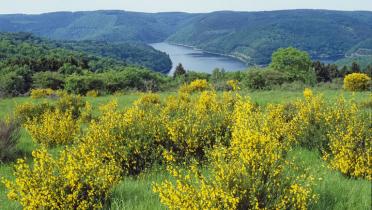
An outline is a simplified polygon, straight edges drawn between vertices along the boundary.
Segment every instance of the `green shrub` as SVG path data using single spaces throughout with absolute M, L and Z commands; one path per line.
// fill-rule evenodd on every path
M 16 150 L 16 146 L 18 142 L 20 136 L 19 131 L 20 133 L 20 127 L 18 122 L 13 119 L 8 119 L 10 120 L 0 120 L 0 162 L 13 159 L 15 155 Z
M 270 69 L 251 69 L 246 72 L 246 76 L 243 82 L 248 88 L 255 89 L 271 89 L 276 86 L 281 85 L 286 82 L 289 81 L 288 75 L 285 73 L 278 71 Z
M 7 96 L 16 96 L 25 92 L 25 90 L 23 78 L 16 74 L 18 73 L 15 72 L 11 72 L 9 73 L 4 75 L 0 75 L 0 95 Z
M 61 89 L 64 87 L 64 76 L 61 74 L 57 72 L 53 72 L 47 71 L 45 72 L 40 72 L 33 74 L 32 78 L 33 82 L 32 87 L 33 85 L 33 88 L 41 89 L 50 88 L 54 90 Z
M 102 92 L 105 88 L 105 84 L 100 75 L 90 74 L 88 75 L 72 75 L 66 78 L 65 89 L 69 92 L 77 94 L 85 95 L 89 90 L 102 90 Z

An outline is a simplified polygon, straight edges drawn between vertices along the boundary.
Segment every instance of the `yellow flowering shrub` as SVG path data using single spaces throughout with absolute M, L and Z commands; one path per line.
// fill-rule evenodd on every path
M 80 128 L 80 124 L 73 118 L 72 111 L 68 110 L 64 112 L 58 109 L 52 111 L 48 110 L 40 116 L 36 118 L 27 120 L 24 125 L 26 129 L 30 134 L 33 140 L 37 143 L 47 146 L 63 145 L 72 143 L 79 134 Z
M 110 160 L 102 161 L 100 155 L 94 148 L 89 145 L 82 144 L 77 147 L 68 148 L 62 151 L 58 157 L 54 158 L 44 149 L 37 150 L 32 153 L 34 160 L 33 165 L 28 165 L 23 159 L 19 159 L 15 167 L 15 181 L 2 180 L 8 190 L 8 198 L 17 201 L 22 205 L 24 209 L 101 209 L 109 194 L 110 190 L 118 181 L 120 177 L 120 169 L 117 164 Z
M 99 96 L 99 92 L 96 90 L 91 90 L 87 92 L 86 95 L 86 96 L 91 97 L 98 97 Z
M 355 102 L 348 102 L 344 99 L 340 98 L 330 111 L 326 118 L 329 129 L 327 133 L 329 140 L 329 149 L 324 151 L 324 159 L 328 160 L 332 167 L 339 170 L 344 174 L 349 176 L 366 178 L 372 181 L 372 170 L 371 166 L 372 162 L 372 128 L 370 127 L 371 117 L 369 114 L 367 116 L 363 116 Z
M 353 100 L 347 101 L 342 97 L 337 100 L 335 104 L 326 104 L 322 96 L 313 95 L 310 89 L 304 91 L 305 100 L 295 102 L 296 111 L 295 118 L 301 134 L 296 140 L 302 146 L 310 148 L 316 148 L 322 152 L 324 159 L 328 161 L 330 166 L 340 171 L 347 176 L 359 177 L 372 179 L 372 172 L 371 167 L 372 159 L 370 155 L 372 152 L 371 142 L 372 144 L 372 130 L 367 122 L 371 121 L 370 115 L 364 115 L 357 105 Z
M 353 73 L 345 76 L 344 81 L 344 87 L 346 90 L 353 91 L 359 91 L 368 90 L 370 87 L 371 79 L 367 74 L 361 73 Z
M 57 101 L 55 105 L 55 107 L 63 112 L 70 110 L 72 111 L 73 118 L 75 119 L 79 118 L 80 115 L 82 110 L 86 105 L 86 103 L 80 95 L 64 94 L 62 94 L 62 95 Z
M 290 147 L 290 143 L 296 136 L 296 132 L 291 132 L 292 122 L 287 122 L 283 113 L 283 106 L 270 106 L 267 112 L 258 111 L 249 101 L 239 101 L 234 112 L 234 120 L 231 143 L 231 147 L 215 147 L 210 154 L 210 163 L 205 174 L 196 164 L 192 164 L 188 170 L 180 169 L 171 163 L 167 168 L 176 181 L 165 181 L 159 184 L 155 184 L 153 190 L 159 194 L 161 202 L 171 209 L 307 209 L 310 203 L 314 201 L 315 197 L 309 184 L 313 178 L 307 176 L 293 177 L 285 172 L 285 168 L 293 166 L 284 157 Z M 174 161 L 174 156 L 166 153 L 165 157 L 170 161 Z
M 217 144 L 222 144 L 227 145 L 229 141 L 231 133 L 229 127 L 231 124 L 231 117 L 233 109 L 234 101 L 232 94 L 225 94 L 220 99 L 214 91 L 205 91 L 193 99 L 189 96 L 182 95 L 178 97 L 168 98 L 162 112 L 162 118 L 169 136 L 168 142 L 164 142 L 165 148 L 170 151 L 177 153 L 177 158 L 182 159 L 189 159 L 192 157 L 202 160 L 204 158 L 206 150 L 211 148 Z
M 37 98 L 41 98 L 53 96 L 55 95 L 55 91 L 49 88 L 45 88 L 47 89 L 32 89 L 30 94 L 31 98 L 35 99 Z
M 92 106 L 89 102 L 85 102 L 85 106 L 84 107 L 80 107 L 79 111 L 80 115 L 79 118 L 78 123 L 89 123 L 93 118 L 93 110 Z
M 14 113 L 15 118 L 19 120 L 22 123 L 27 121 L 27 119 L 33 119 L 36 117 L 40 116 L 45 112 L 48 110 L 53 110 L 54 108 L 51 104 L 45 101 L 43 102 L 38 104 L 34 104 L 30 102 L 28 102 L 21 104 L 15 106 Z
M 14 112 L 14 116 L 22 122 L 24 122 L 28 119 L 33 119 L 36 117 L 40 117 L 44 112 L 48 111 L 52 111 L 58 109 L 64 112 L 68 110 L 72 110 L 72 112 L 74 119 L 77 119 L 85 109 L 90 107 L 86 103 L 81 96 L 74 95 L 70 95 L 66 93 L 64 93 L 56 100 L 55 104 L 53 101 L 45 101 L 38 103 L 34 103 L 28 102 L 21 104 L 16 105 Z
M 102 114 L 97 121 L 90 124 L 87 132 L 82 141 L 88 144 L 96 145 L 104 159 L 113 159 L 117 161 L 122 168 L 124 173 L 131 174 L 137 174 L 149 167 L 160 158 L 160 142 L 166 135 L 162 120 L 159 116 L 161 110 L 161 106 L 158 102 L 158 96 L 153 94 L 144 96 L 136 101 L 132 107 L 122 113 L 117 110 L 117 102 L 113 101 L 106 105 L 101 107 Z
M 205 151 L 217 144 L 221 144 L 227 145 L 231 134 L 229 128 L 232 118 L 232 113 L 235 99 L 231 93 L 225 93 L 219 98 L 215 92 L 206 91 L 195 97 L 186 94 L 182 94 L 168 98 L 163 104 L 158 95 L 152 93 L 146 94 L 134 102 L 133 106 L 123 112 L 117 111 L 117 102 L 113 101 L 106 105 L 101 107 L 102 114 L 97 120 L 90 123 L 87 133 L 81 141 L 94 145 L 99 148 L 104 158 L 113 159 L 120 163 L 125 173 L 132 174 L 137 174 L 146 169 L 152 166 L 154 162 L 162 161 L 161 155 L 163 150 L 173 151 L 178 154 L 178 160 L 185 160 L 194 157 L 200 160 L 204 158 Z
M 160 96 L 157 94 L 151 93 L 147 93 L 143 95 L 136 101 L 134 103 L 135 106 L 138 105 L 136 106 L 141 105 L 139 106 L 144 105 L 159 104 L 161 103 Z
M 326 135 L 327 127 L 324 118 L 328 113 L 328 105 L 326 104 L 322 95 L 314 95 L 311 89 L 305 89 L 303 93 L 305 100 L 300 100 L 296 101 L 292 104 L 294 108 L 294 117 L 297 122 L 298 129 L 301 134 L 297 139 L 297 143 L 301 146 L 310 149 L 317 148 L 315 149 L 323 150 L 328 145 L 328 141 Z
M 226 83 L 231 90 L 233 91 L 240 90 L 239 83 L 237 80 L 228 80 Z
M 208 80 L 202 79 L 196 79 L 189 84 L 185 84 L 180 87 L 179 91 L 181 92 L 190 93 L 200 91 L 209 90 L 211 89 L 211 85 L 206 81 Z

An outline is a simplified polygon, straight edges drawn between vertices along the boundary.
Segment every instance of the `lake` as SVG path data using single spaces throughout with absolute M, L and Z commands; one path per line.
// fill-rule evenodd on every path
M 247 69 L 247 65 L 237 59 L 231 57 L 218 55 L 205 52 L 201 50 L 196 49 L 189 47 L 181 46 L 163 42 L 161 43 L 154 43 L 149 45 L 160 51 L 167 53 L 172 61 L 173 65 L 172 69 L 168 74 L 172 75 L 176 67 L 180 62 L 186 70 L 190 70 L 198 72 L 212 73 L 213 69 L 217 68 L 224 69 L 227 71 L 235 71 Z

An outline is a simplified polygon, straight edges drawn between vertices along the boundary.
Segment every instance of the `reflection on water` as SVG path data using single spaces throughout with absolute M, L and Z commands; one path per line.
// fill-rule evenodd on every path
M 162 42 L 163 43 L 155 43 L 150 45 L 156 49 L 165 52 L 169 55 L 172 61 L 173 65 L 172 69 L 169 74 L 173 74 L 174 71 L 179 62 L 185 67 L 185 69 L 199 72 L 203 72 L 210 73 L 216 68 L 224 69 L 227 71 L 236 71 L 245 69 L 248 67 L 244 63 L 238 60 L 233 58 L 204 52 L 200 50 L 196 50 L 192 48 L 182 46 L 174 45 Z

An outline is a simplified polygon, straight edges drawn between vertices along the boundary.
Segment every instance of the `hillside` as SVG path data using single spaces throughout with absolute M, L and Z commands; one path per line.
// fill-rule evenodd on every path
M 291 46 L 304 50 L 310 53 L 313 59 L 330 60 L 335 60 L 344 56 L 346 52 L 356 45 L 360 44 L 372 35 L 372 12 L 346 12 L 330 11 L 308 10 L 294 10 L 290 11 L 258 12 L 247 13 L 245 12 L 217 12 L 196 17 L 186 26 L 170 37 L 167 41 L 195 46 L 202 49 L 215 52 L 234 55 L 249 63 L 258 64 L 267 64 L 270 60 L 270 56 L 277 48 Z
M 148 45 L 141 43 L 113 43 L 102 41 L 58 41 L 60 42 L 55 42 L 57 47 L 63 47 L 63 48 L 82 52 L 87 53 L 98 56 L 107 57 L 122 61 L 129 64 L 143 66 L 158 72 L 167 73 L 172 67 L 172 62 L 167 54 L 163 52 L 156 50 L 152 47 Z
M 104 57 L 89 53 L 89 51 L 98 52 L 100 49 L 81 51 L 81 49 L 88 49 L 87 43 L 69 42 L 70 43 L 48 41 L 44 39 L 33 36 L 28 33 L 0 33 L 0 97 L 5 96 L 14 96 L 27 93 L 32 88 L 49 88 L 58 89 L 69 86 L 71 91 L 85 93 L 87 89 L 97 89 L 104 86 L 114 91 L 119 88 L 146 88 L 147 81 L 151 81 L 152 88 L 157 81 L 166 77 L 166 76 L 141 66 L 137 66 L 109 57 Z M 108 49 L 107 53 L 112 53 Z M 66 49 L 70 46 L 72 49 Z M 103 51 L 106 48 L 102 47 Z M 96 44 L 90 46 L 96 46 Z
M 367 68 L 368 66 L 372 66 L 372 55 L 367 55 L 365 56 L 361 56 L 349 57 L 341 59 L 335 62 L 335 64 L 339 66 L 340 68 L 344 66 L 351 66 L 353 62 L 355 62 L 360 65 L 361 69 L 363 70 Z
M 89 40 L 113 42 L 138 42 L 149 43 L 166 41 L 174 43 L 194 46 L 198 48 L 216 53 L 227 54 L 237 57 L 249 64 L 255 64 L 264 65 L 270 62 L 270 56 L 277 48 L 291 46 L 308 51 L 313 59 L 333 61 L 343 58 L 347 55 L 354 52 L 358 54 L 368 52 L 372 49 L 370 38 L 372 34 L 372 12 L 352 12 L 317 10 L 288 10 L 286 11 L 254 12 L 237 12 L 225 11 L 202 14 L 174 13 L 146 13 L 119 11 L 65 12 L 50 13 L 38 15 L 0 15 L 0 31 L 25 31 L 34 33 L 41 36 L 59 40 Z
M 138 42 L 147 42 L 147 43 L 163 41 L 177 30 L 179 25 L 183 23 L 184 20 L 193 15 L 184 13 L 161 13 L 155 14 L 120 11 L 95 11 L 93 12 L 57 12 L 38 15 L 0 15 L 0 30 L 8 32 L 31 32 L 40 36 L 46 37 L 59 40 L 95 40 L 102 41 L 129 42 L 133 41 Z
M 156 50 L 153 48 L 147 45 L 139 43 L 110 43 L 99 41 L 53 41 L 37 37 L 29 33 L 0 33 L 0 40 L 10 42 L 17 43 L 17 45 L 28 44 L 36 46 L 41 45 L 45 48 L 63 50 L 68 51 L 72 51 L 76 54 L 80 53 L 82 54 L 106 58 L 112 62 L 117 62 L 121 64 L 142 66 L 158 72 L 168 72 L 172 66 L 171 60 L 167 54 Z M 4 53 L 5 48 L 0 51 Z M 8 52 L 7 56 L 12 55 Z M 27 53 L 27 51 L 19 53 Z M 34 56 L 31 53 L 29 56 Z M 9 51 L 15 53 L 15 51 Z

